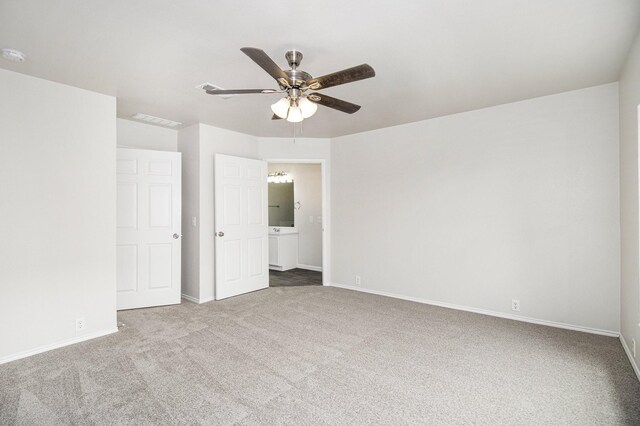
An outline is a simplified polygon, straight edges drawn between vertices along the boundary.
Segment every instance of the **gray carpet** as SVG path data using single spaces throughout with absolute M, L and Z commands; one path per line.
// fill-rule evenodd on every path
M 119 318 L 125 325 L 119 333 L 0 366 L 0 425 L 25 424 L 297 424 L 555 424 L 595 425 L 640 423 L 640 386 L 617 339 L 511 321 L 334 288 L 306 286 L 272 288 L 219 302 L 197 305 L 185 301 L 182 305 L 120 312 Z
M 295 286 L 310 285 L 322 285 L 322 272 L 313 271 L 296 268 L 286 271 L 282 271 L 270 270 L 269 273 L 270 277 L 269 284 L 270 287 Z

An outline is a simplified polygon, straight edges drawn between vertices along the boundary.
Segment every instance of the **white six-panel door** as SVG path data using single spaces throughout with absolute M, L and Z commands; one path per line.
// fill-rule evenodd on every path
M 117 162 L 117 310 L 181 303 L 181 153 L 118 148 Z
M 269 286 L 268 262 L 267 170 L 267 163 L 263 161 L 223 155 L 215 155 L 215 250 L 216 268 L 215 299 L 217 300 L 265 288 Z

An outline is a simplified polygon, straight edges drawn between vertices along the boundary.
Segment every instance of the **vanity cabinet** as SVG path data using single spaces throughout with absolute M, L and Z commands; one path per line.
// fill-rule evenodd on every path
M 269 235 L 269 268 L 275 270 L 284 271 L 296 268 L 298 261 L 298 234 L 293 232 L 283 233 L 271 231 Z

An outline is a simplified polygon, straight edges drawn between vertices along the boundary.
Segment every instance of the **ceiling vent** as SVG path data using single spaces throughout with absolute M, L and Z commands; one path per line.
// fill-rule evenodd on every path
M 2 56 L 3 58 L 13 62 L 17 62 L 20 63 L 25 62 L 26 58 L 25 54 L 17 50 L 8 48 L 4 48 L 0 51 L 2 52 Z
M 141 113 L 137 113 L 133 115 L 132 114 L 131 118 L 137 120 L 146 122 L 152 124 L 173 128 L 181 125 L 182 123 L 145 114 Z

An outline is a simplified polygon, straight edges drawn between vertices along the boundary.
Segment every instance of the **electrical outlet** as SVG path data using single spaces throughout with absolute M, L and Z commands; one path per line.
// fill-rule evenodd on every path
M 361 276 L 357 275 L 355 277 L 355 284 L 356 286 L 360 286 L 361 284 Z
M 76 321 L 76 331 L 80 331 L 85 329 L 86 325 L 85 320 L 84 318 L 77 318 Z
M 197 219 L 196 217 L 192 217 L 192 226 L 195 227 L 197 226 Z
M 633 356 L 635 359 L 636 355 L 636 343 L 635 339 L 632 339 L 632 350 Z
M 520 301 L 516 299 L 512 299 L 512 305 L 511 307 L 512 311 L 520 311 Z

